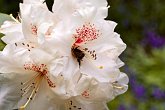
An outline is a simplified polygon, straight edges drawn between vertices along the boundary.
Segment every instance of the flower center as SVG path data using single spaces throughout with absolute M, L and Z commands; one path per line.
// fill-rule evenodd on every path
M 75 41 L 72 46 L 71 51 L 71 52 L 73 56 L 74 57 L 76 58 L 79 64 L 80 67 L 81 63 L 81 62 L 84 57 L 88 57 L 90 59 L 96 60 L 97 56 L 96 55 L 95 50 L 92 51 L 87 48 L 84 48 L 84 49 L 79 46 L 82 44 L 86 44 L 86 43 L 94 40 L 98 38 L 100 34 L 99 35 L 99 30 L 97 30 L 94 24 L 92 25 L 89 23 L 88 23 L 77 29 L 76 30 L 76 34 L 74 34 L 74 37 Z
M 27 97 L 27 101 L 22 107 L 21 105 L 20 110 L 24 110 L 30 102 L 30 101 L 34 99 L 40 87 L 41 83 L 43 79 L 46 79 L 47 83 L 48 83 L 49 87 L 54 88 L 56 87 L 54 83 L 52 82 L 48 76 L 48 69 L 46 65 L 44 64 L 37 65 L 32 63 L 27 63 L 24 65 L 24 69 L 27 70 L 34 71 L 36 74 L 29 80 L 25 82 L 21 82 L 21 84 L 23 87 L 21 89 L 22 95 L 21 95 L 22 97 L 27 96 L 29 97 Z
M 82 62 L 84 57 L 85 57 L 89 59 L 90 61 L 90 59 L 95 60 L 97 59 L 97 54 L 96 56 L 95 50 L 92 51 L 87 48 L 82 49 L 80 46 L 73 45 L 71 49 L 72 56 L 77 59 L 77 60 L 79 64 L 80 67 L 81 65 L 81 60 Z

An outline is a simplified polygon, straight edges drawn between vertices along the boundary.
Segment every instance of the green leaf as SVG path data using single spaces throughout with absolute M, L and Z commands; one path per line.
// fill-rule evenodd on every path
M 5 21 L 13 21 L 12 17 L 11 16 L 6 14 L 0 13 L 0 27 L 4 22 Z M 3 50 L 4 46 L 5 48 L 5 44 L 1 39 L 2 36 L 3 38 L 3 35 L 4 34 L 0 33 L 0 51 Z
M 0 14 L 0 25 L 2 25 L 4 21 L 9 20 L 9 21 L 13 21 L 10 15 L 5 14 L 1 13 Z
M 0 33 L 0 51 L 4 49 L 2 48 L 4 48 L 6 44 L 1 40 L 1 37 L 3 37 L 3 34 Z

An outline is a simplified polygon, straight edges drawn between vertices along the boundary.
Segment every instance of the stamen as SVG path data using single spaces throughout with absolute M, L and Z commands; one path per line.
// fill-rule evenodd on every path
M 53 88 L 55 88 L 56 87 L 55 82 L 54 84 L 46 74 L 44 78 L 47 80 L 48 85 Z
M 21 82 L 21 85 L 24 85 L 29 83 L 38 77 L 38 74 L 36 74 L 33 78 L 25 82 L 26 83 Z
M 35 75 L 29 80 L 23 83 L 22 81 L 21 84 L 23 86 L 25 86 L 20 90 L 22 91 L 22 95 L 21 95 L 22 97 L 28 94 L 29 94 L 29 97 L 27 98 L 27 102 L 18 109 L 23 110 L 24 110 L 31 101 L 31 100 L 35 99 L 38 89 L 39 90 L 41 83 L 44 77 L 44 79 L 46 79 L 49 86 L 50 87 L 56 87 L 55 85 L 50 79 L 47 74 L 48 74 L 48 70 L 46 65 L 44 64 L 38 65 L 31 63 L 28 63 L 24 64 L 24 69 L 30 71 L 32 71 L 36 72 L 36 75 Z
M 90 58 L 88 59 L 96 60 L 97 58 L 97 56 L 95 52 L 97 51 L 93 50 L 89 50 L 88 48 L 85 48 L 81 50 L 85 51 L 83 52 L 85 53 L 85 57 Z
M 22 96 L 26 95 L 30 90 L 30 89 L 35 88 L 36 82 L 40 76 L 40 74 L 37 74 L 37 76 L 31 79 L 33 79 L 34 80 L 31 80 L 33 82 L 23 83 L 27 85 L 22 89 L 20 90 L 23 92 Z M 29 83 L 31 84 L 28 84 Z M 29 81 L 30 81 L 30 80 L 29 80 Z
M 122 89 L 123 91 L 124 87 L 116 83 L 119 83 L 117 82 L 118 81 L 114 82 L 113 81 L 112 86 L 117 89 Z
M 65 109 L 68 110 L 82 110 L 82 107 L 80 107 L 74 103 L 72 102 L 74 101 L 70 100 L 66 102 L 65 105 Z
M 73 35 L 75 36 L 73 36 L 75 40 L 75 41 L 72 46 L 71 50 L 72 54 L 77 60 L 79 64 L 80 67 L 81 63 L 81 62 L 85 56 L 86 57 L 89 59 L 96 60 L 97 58 L 95 51 L 96 50 L 92 50 L 92 51 L 87 48 L 84 48 L 84 49 L 79 46 L 83 43 L 84 44 L 90 41 L 92 41 L 96 39 L 100 36 L 99 31 L 100 30 L 97 30 L 94 24 L 92 25 L 89 23 L 88 23 L 77 29 L 76 30 L 76 34 Z
M 34 43 L 30 42 L 18 42 L 20 43 L 15 43 L 15 46 L 21 48 L 27 49 L 28 51 L 32 51 L 30 50 L 36 47 L 36 45 Z
M 28 99 L 26 103 L 22 106 L 21 105 L 20 109 L 25 109 L 30 102 L 35 96 L 36 92 L 39 88 L 39 86 L 43 78 L 42 75 L 39 75 L 39 79 L 37 81 L 36 85 L 33 87 L 35 87 L 32 91 L 30 95 L 31 96 L 26 99 Z
M 14 18 L 12 14 L 9 15 L 15 22 L 20 23 L 16 18 Z
M 120 89 L 124 89 L 124 87 L 120 86 L 113 85 L 114 88 Z

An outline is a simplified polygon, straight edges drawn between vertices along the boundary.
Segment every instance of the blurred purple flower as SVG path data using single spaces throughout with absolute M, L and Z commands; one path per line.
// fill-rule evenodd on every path
M 154 48 L 160 48 L 164 46 L 165 46 L 165 38 L 163 36 L 159 36 L 157 33 L 150 31 L 146 33 L 146 36 L 143 41 L 143 45 L 149 45 Z
M 129 75 L 129 86 L 132 88 L 135 84 L 137 82 L 136 79 L 137 81 L 136 77 L 137 77 L 135 72 L 127 65 L 125 65 L 124 68 L 124 72 L 127 73 L 128 77 Z
M 155 99 L 165 99 L 165 91 L 161 90 L 161 89 L 157 87 L 152 90 L 152 94 Z
M 132 87 L 133 89 L 134 85 L 135 87 L 137 82 L 135 76 L 131 75 L 130 78 L 129 83 L 131 88 Z
M 132 69 L 127 66 L 125 66 L 125 72 L 127 73 L 131 73 L 129 74 L 128 74 L 130 81 L 129 79 L 129 84 L 131 88 L 132 91 L 138 99 L 144 99 L 145 98 L 146 90 L 144 86 L 139 84 L 138 81 L 137 77 Z
M 137 110 L 137 107 L 133 105 L 131 105 L 129 109 L 130 110 Z
M 126 110 L 126 107 L 124 105 L 120 105 L 117 110 Z
M 143 99 L 145 96 L 146 90 L 144 86 L 139 84 L 135 84 L 132 90 L 133 90 L 133 92 L 138 99 Z

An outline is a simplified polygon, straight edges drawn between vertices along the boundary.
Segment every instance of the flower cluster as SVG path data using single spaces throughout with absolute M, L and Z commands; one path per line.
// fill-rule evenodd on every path
M 128 76 L 124 73 L 120 72 L 119 68 L 123 66 L 123 62 L 118 57 L 126 47 L 126 46 L 120 38 L 119 34 L 115 33 L 114 29 L 117 23 L 110 21 L 103 20 L 106 18 L 108 12 L 107 1 L 105 0 L 55 0 L 52 11 L 49 11 L 44 0 L 24 0 L 20 5 L 20 14 L 18 19 L 12 19 L 15 21 L 5 21 L 0 30 L 5 36 L 1 38 L 6 44 L 5 48 L 0 53 L 0 105 L 0 109 L 7 110 L 15 109 L 20 110 L 96 110 L 108 110 L 106 103 L 114 98 L 118 95 L 123 93 L 127 90 Z

